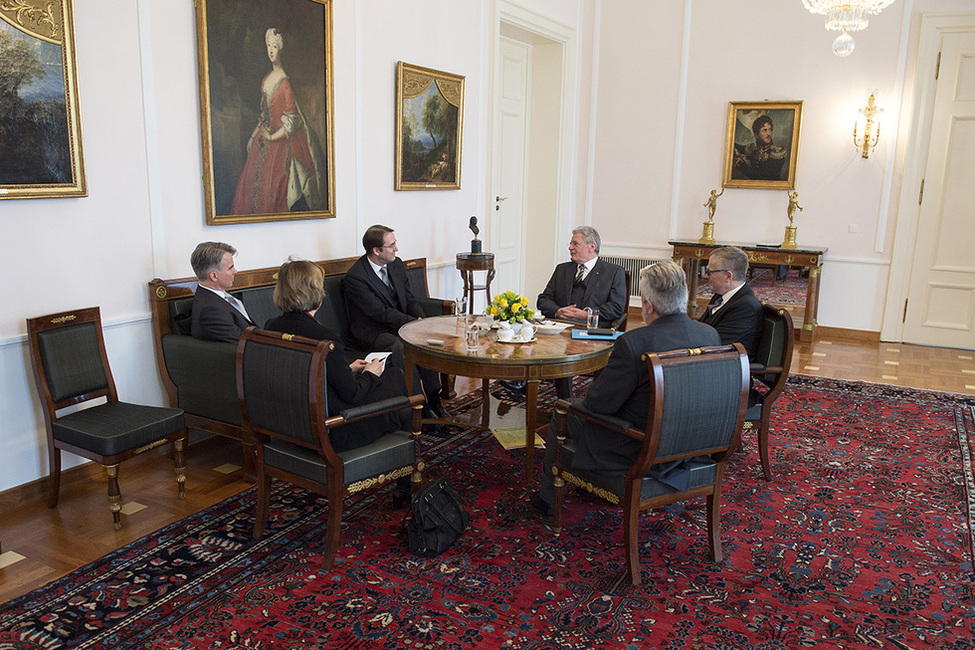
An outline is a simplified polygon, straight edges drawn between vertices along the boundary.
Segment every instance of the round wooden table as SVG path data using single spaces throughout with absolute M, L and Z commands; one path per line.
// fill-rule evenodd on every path
M 533 343 L 506 343 L 497 341 L 496 331 L 482 332 L 476 352 L 467 352 L 465 333 L 471 317 L 442 316 L 412 321 L 398 331 L 404 346 L 406 381 L 412 393 L 413 365 L 445 373 L 483 379 L 482 412 L 452 419 L 451 423 L 490 429 L 490 398 L 488 390 L 489 379 L 525 380 L 527 384 L 525 427 L 526 447 L 526 484 L 530 492 L 533 484 L 534 439 L 536 428 L 538 388 L 540 380 L 567 377 L 594 372 L 605 366 L 613 347 L 613 341 L 572 340 L 570 328 L 556 334 L 537 334 Z M 443 341 L 441 346 L 430 341 Z

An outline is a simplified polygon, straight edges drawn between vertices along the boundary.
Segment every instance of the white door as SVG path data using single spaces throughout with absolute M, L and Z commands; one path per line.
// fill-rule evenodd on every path
M 917 344 L 975 349 L 975 38 L 972 33 L 949 33 L 944 36 L 933 110 L 933 117 L 924 180 L 923 199 L 920 208 L 904 327 L 904 341 Z
M 526 229 L 527 194 L 525 188 L 528 160 L 527 136 L 531 50 L 529 45 L 502 37 L 500 41 L 499 57 L 500 73 L 499 112 L 496 136 L 495 155 L 494 227 L 496 232 L 495 257 L 496 278 L 492 286 L 492 293 L 496 294 L 508 289 L 520 290 L 524 285 L 524 244 Z

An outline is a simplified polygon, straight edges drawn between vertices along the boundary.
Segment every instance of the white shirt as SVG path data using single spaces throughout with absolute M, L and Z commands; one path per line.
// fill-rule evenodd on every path
M 598 260 L 598 255 L 587 262 L 581 265 L 586 269 L 581 280 L 585 280 L 594 267 Z M 577 273 L 578 271 L 578 265 L 577 266 Z
M 374 263 L 371 259 L 367 258 L 367 260 L 379 279 L 385 283 L 383 278 L 382 269 L 386 269 L 387 277 L 388 275 L 388 270 L 387 265 L 378 265 Z
M 726 305 L 733 295 L 741 289 L 744 286 L 744 282 L 736 287 L 730 290 L 725 293 L 721 294 L 722 298 L 722 302 L 718 305 L 711 308 L 711 314 L 716 313 L 721 308 Z

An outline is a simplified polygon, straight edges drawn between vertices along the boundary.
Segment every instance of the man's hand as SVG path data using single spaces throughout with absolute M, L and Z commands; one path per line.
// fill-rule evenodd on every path
M 559 319 L 572 320 L 586 320 L 588 313 L 584 310 L 572 305 L 571 306 L 561 307 L 556 312 L 555 317 Z

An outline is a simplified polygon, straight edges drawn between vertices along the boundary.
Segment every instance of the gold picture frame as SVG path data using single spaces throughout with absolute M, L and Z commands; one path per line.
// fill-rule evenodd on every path
M 0 92 L 0 199 L 85 197 L 87 192 L 81 131 L 72 0 L 6 0 L 0 3 L 0 69 L 15 70 L 21 81 L 15 86 Z
M 723 181 L 722 187 L 769 189 L 794 189 L 801 127 L 802 101 L 760 101 L 756 102 L 729 102 Z
M 206 222 L 211 225 L 327 218 L 335 217 L 332 57 L 332 0 L 196 0 L 203 167 Z
M 405 63 L 400 60 L 397 64 L 395 181 L 395 190 L 455 190 L 461 188 L 461 166 L 465 77 L 458 75 Z

